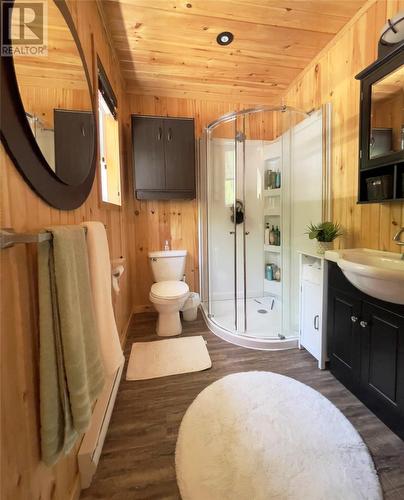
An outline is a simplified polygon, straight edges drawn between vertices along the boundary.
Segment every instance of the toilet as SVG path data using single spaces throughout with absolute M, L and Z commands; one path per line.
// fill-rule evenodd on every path
M 182 328 L 179 312 L 189 295 L 189 288 L 184 279 L 185 266 L 187 250 L 167 250 L 163 251 L 149 252 L 150 265 L 155 283 L 151 287 L 149 298 L 158 313 L 158 317 L 156 331 L 159 336 L 173 336 L 181 334 Z

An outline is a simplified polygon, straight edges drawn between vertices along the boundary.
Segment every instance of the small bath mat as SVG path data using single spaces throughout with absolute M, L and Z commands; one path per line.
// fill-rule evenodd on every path
M 133 344 L 126 375 L 126 380 L 142 380 L 192 372 L 201 371 L 210 368 L 212 365 L 205 341 L 202 336 L 193 336 L 191 337 L 177 338 L 161 340 L 150 342 L 138 342 Z

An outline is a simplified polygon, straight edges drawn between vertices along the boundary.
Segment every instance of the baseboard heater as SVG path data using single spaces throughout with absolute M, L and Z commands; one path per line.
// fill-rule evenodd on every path
M 122 364 L 115 373 L 106 381 L 105 386 L 101 394 L 94 407 L 91 423 L 89 429 L 85 434 L 79 449 L 78 458 L 78 464 L 82 490 L 88 488 L 96 471 L 106 435 L 115 401 L 122 373 L 124 364 Z

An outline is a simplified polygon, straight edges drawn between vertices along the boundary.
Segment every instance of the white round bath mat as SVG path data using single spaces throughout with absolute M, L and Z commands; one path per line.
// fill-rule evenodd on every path
M 182 500 L 382 500 L 380 484 L 371 458 L 366 446 L 357 432 L 341 412 L 329 401 L 318 392 L 291 378 L 269 372 L 246 372 L 229 375 L 215 382 L 202 391 L 189 407 L 181 423 L 176 448 L 176 471 Z

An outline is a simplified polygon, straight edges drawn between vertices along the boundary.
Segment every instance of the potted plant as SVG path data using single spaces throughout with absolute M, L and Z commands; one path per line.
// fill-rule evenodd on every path
M 318 243 L 318 253 L 323 254 L 332 247 L 332 243 L 337 237 L 342 235 L 342 232 L 340 224 L 328 221 L 317 224 L 310 223 L 307 227 L 306 235 L 308 233 L 310 240 L 316 239 Z

